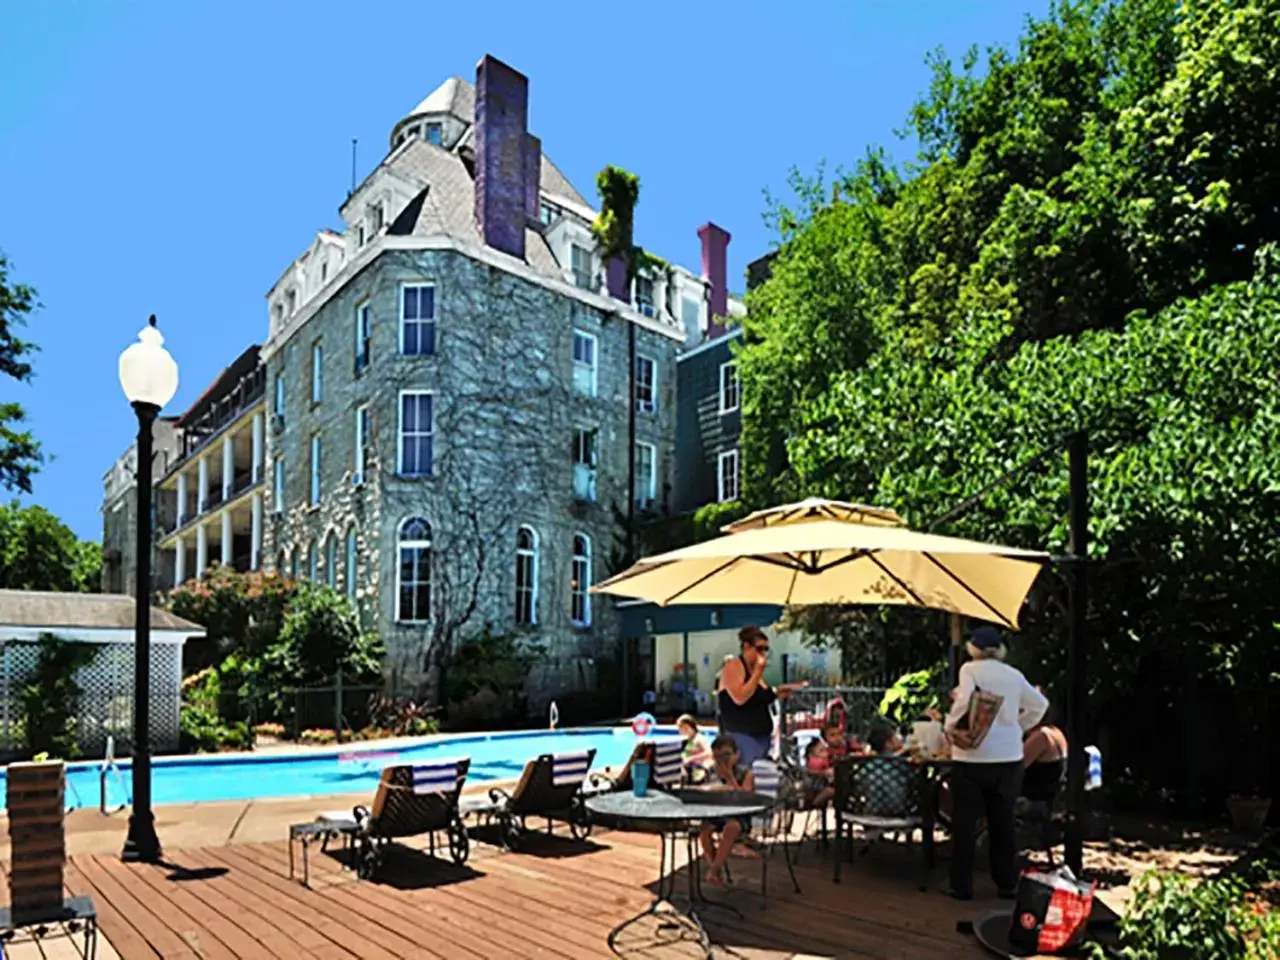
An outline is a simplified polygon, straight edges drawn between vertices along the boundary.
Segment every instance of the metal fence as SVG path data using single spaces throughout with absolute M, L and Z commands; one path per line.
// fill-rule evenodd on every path
M 108 736 L 115 738 L 118 753 L 130 754 L 133 737 L 134 648 L 132 642 L 93 644 L 97 652 L 92 662 L 76 671 L 72 679 L 80 689 L 73 721 L 78 750 L 83 757 L 100 757 L 104 753 Z M 6 641 L 0 647 L 0 751 L 11 754 L 29 750 L 25 719 L 27 710 L 27 688 L 34 680 L 39 654 L 38 644 L 24 641 Z M 151 644 L 151 744 L 157 752 L 178 748 L 181 671 L 181 644 Z
M 780 701 L 782 733 L 788 734 L 805 729 L 819 729 L 830 708 L 837 700 L 842 703 L 848 717 L 848 729 L 856 733 L 865 733 L 879 714 L 879 706 L 886 690 L 881 687 L 842 686 L 838 687 L 809 687 L 796 690 L 787 698 Z

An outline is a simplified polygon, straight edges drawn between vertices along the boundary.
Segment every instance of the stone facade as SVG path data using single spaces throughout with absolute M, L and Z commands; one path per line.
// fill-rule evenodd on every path
M 316 551 L 316 576 L 348 591 L 346 537 L 356 537 L 355 592 L 365 625 L 380 632 L 388 644 L 387 672 L 412 681 L 425 673 L 433 629 L 455 624 L 454 641 L 482 632 L 523 630 L 546 641 L 553 661 L 594 656 L 619 636 L 612 603 L 591 597 L 591 626 L 573 625 L 570 616 L 573 542 L 576 534 L 590 538 L 591 581 L 604 579 L 619 531 L 613 508 L 627 506 L 629 396 L 628 323 L 623 317 L 455 250 L 385 250 L 332 297 L 268 359 L 268 384 L 283 373 L 285 400 L 282 421 L 268 433 L 268 465 L 283 456 L 284 503 L 269 502 L 264 547 L 266 563 L 309 574 L 308 551 Z M 656 488 L 660 500 L 674 478 L 676 338 L 637 326 L 637 353 L 653 360 L 657 373 L 657 410 L 636 414 L 636 439 L 656 448 Z M 402 523 L 413 516 L 430 522 L 432 537 L 432 624 L 405 624 L 397 619 L 398 536 Z M 401 477 L 397 462 L 402 391 L 430 391 L 434 412 L 432 477 Z M 436 350 L 432 356 L 402 356 L 400 326 L 402 284 L 435 284 Z M 520 525 L 532 527 L 538 540 L 536 626 L 518 628 L 515 622 L 516 535 Z M 599 437 L 595 502 L 574 499 L 574 428 L 595 428 Z M 596 336 L 597 397 L 574 392 L 573 331 Z M 367 301 L 371 309 L 371 345 L 368 366 L 356 372 L 356 307 Z M 355 485 L 357 410 L 368 406 L 370 431 L 364 482 Z M 319 503 L 310 504 L 312 436 L 320 435 Z M 312 404 L 314 346 L 321 345 L 322 396 Z M 339 566 L 331 579 L 327 567 L 331 556 Z
M 136 497 L 137 444 L 135 440 L 104 476 L 104 492 L 101 510 L 103 519 L 103 549 L 102 592 L 134 595 L 137 566 L 136 540 L 138 519 Z M 156 484 L 180 455 L 181 435 L 174 417 L 158 417 L 153 425 L 153 478 Z M 172 512 L 171 498 L 158 488 L 155 494 L 155 521 L 152 533 L 157 533 L 163 527 L 166 515 Z M 167 589 L 173 584 L 164 578 L 163 565 L 157 563 L 153 554 L 152 572 L 155 589 Z

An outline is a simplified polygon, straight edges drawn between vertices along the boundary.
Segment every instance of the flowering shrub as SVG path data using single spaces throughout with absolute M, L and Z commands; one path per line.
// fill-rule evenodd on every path
M 301 733 L 300 740 L 305 743 L 318 744 L 327 744 L 335 742 L 336 738 L 335 730 L 323 728 L 314 728 L 305 730 Z
M 280 739 L 285 735 L 285 729 L 282 724 L 271 722 L 259 723 L 253 729 L 257 737 Z

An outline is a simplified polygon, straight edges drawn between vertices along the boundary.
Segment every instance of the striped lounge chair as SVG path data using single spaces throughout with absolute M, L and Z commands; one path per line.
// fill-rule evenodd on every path
M 584 801 L 584 786 L 596 753 L 595 749 L 555 754 L 544 754 L 527 763 L 516 786 L 509 792 L 499 788 L 491 788 L 487 797 L 464 802 L 462 809 L 463 815 L 476 815 L 486 823 L 495 822 L 499 825 L 502 846 L 509 850 L 516 850 L 527 832 L 525 821 L 527 817 L 541 817 L 547 820 L 547 833 L 551 833 L 554 821 L 566 822 L 574 839 L 584 840 L 589 836 L 590 826 Z
M 469 839 L 459 811 L 459 797 L 469 769 L 470 757 L 435 761 L 417 765 L 397 765 L 384 768 L 371 808 L 360 805 L 353 808 L 352 814 L 321 814 L 313 824 L 291 828 L 289 838 L 303 841 L 303 883 L 307 883 L 306 838 L 298 835 L 307 832 L 327 843 L 330 838 L 343 837 L 354 846 L 357 875 L 363 879 L 373 879 L 382 866 L 387 847 L 392 841 L 428 833 L 430 854 L 435 856 L 437 832 L 446 832 L 450 856 L 456 864 L 464 864 L 469 854 Z M 292 841 L 290 855 L 292 874 Z

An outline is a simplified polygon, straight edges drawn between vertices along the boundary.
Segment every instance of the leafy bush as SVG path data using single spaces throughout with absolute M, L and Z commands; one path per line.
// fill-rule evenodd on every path
M 368 706 L 370 725 L 366 730 L 371 729 L 386 731 L 384 736 L 423 736 L 437 733 L 439 729 L 438 724 L 433 715 L 434 709 L 407 699 L 378 694 L 371 697 Z
M 1176 873 L 1151 873 L 1140 879 L 1135 886 L 1133 901 L 1120 920 L 1120 949 L 1117 955 L 1122 960 L 1168 960 L 1175 957 L 1190 960 L 1271 960 L 1280 954 L 1280 915 L 1249 891 L 1239 877 L 1221 877 L 1200 882 Z M 1109 955 L 1095 944 L 1092 949 L 1095 960 L 1102 960 Z
M 227 749 L 240 750 L 252 749 L 254 742 L 254 733 L 245 722 L 225 723 L 215 710 L 206 703 L 184 703 L 180 710 L 180 748 L 182 752 L 216 752 Z
M 477 637 L 461 643 L 448 667 L 444 687 L 449 722 L 452 729 L 470 729 L 480 726 L 500 726 L 523 720 L 527 714 L 525 683 L 531 669 L 543 656 L 541 648 L 517 637 L 486 632 Z
M 80 756 L 76 719 L 82 690 L 76 681 L 77 672 L 93 663 L 100 651 L 97 645 L 64 640 L 47 632 L 37 639 L 37 662 L 32 674 L 19 690 L 19 710 L 27 749 L 33 753 L 45 753 L 64 759 L 74 759 Z
M 948 665 L 944 662 L 931 668 L 904 674 L 886 691 L 879 706 L 879 714 L 900 727 L 906 724 L 923 719 L 927 710 L 941 708 L 940 687 Z

